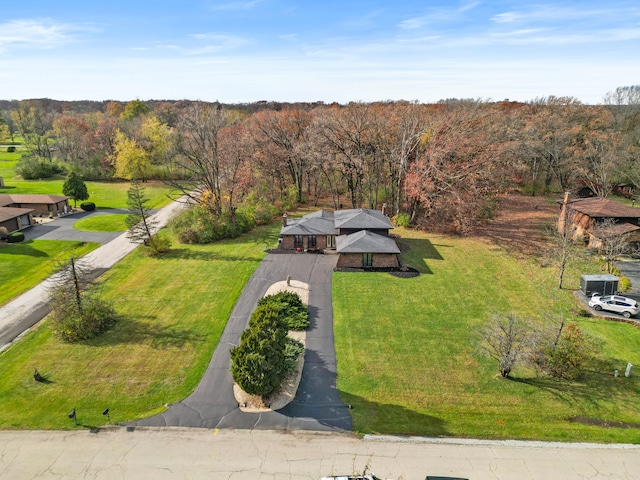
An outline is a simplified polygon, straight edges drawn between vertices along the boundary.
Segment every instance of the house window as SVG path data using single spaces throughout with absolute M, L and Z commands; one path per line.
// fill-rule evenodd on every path
M 333 235 L 327 235 L 326 240 L 327 248 L 331 249 L 335 248 L 335 236 Z
M 301 235 L 294 235 L 294 248 L 298 249 L 299 248 L 303 248 L 303 236 Z
M 315 249 L 317 245 L 316 238 L 316 236 L 315 235 L 311 235 L 307 237 L 307 248 L 311 249 Z
M 364 267 L 371 267 L 373 263 L 373 254 L 371 253 L 363 253 L 363 258 L 362 262 Z

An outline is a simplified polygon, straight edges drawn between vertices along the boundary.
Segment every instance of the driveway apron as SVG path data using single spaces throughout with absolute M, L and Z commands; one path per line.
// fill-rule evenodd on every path
M 331 277 L 337 261 L 336 255 L 289 254 L 269 254 L 261 263 L 245 287 L 233 310 L 230 318 L 203 378 L 194 392 L 186 399 L 170 406 L 164 413 L 129 424 L 141 426 L 169 426 L 215 428 L 235 428 L 284 430 L 349 431 L 351 427 L 351 419 L 346 406 L 340 400 L 336 387 L 336 372 L 331 295 Z M 247 327 L 249 318 L 258 301 L 272 284 L 286 279 L 288 275 L 293 279 L 310 284 L 309 303 L 310 326 L 307 332 L 305 360 L 301 382 L 293 402 L 280 410 L 262 413 L 247 413 L 240 410 L 233 394 L 233 382 L 230 372 L 230 349 L 239 343 L 241 333 Z

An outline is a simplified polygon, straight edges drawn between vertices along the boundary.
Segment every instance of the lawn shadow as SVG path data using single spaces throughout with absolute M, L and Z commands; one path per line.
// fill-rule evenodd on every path
M 433 273 L 427 264 L 425 260 L 445 260 L 436 247 L 449 247 L 446 245 L 434 245 L 427 239 L 400 238 L 396 240 L 398 246 L 402 252 L 400 257 L 403 265 L 414 267 L 422 274 L 431 274 Z
M 32 240 L 28 240 L 18 243 L 20 244 L 8 244 L 8 246 L 15 245 L 16 248 L 12 248 L 6 249 L 0 247 L 0 253 L 15 255 L 21 255 L 35 257 L 49 257 L 48 254 L 31 246 Z
M 358 433 L 365 434 L 416 435 L 437 437 L 442 436 L 451 436 L 446 427 L 446 423 L 443 419 L 405 408 L 399 405 L 379 403 L 344 391 L 340 391 L 340 398 L 351 407 L 349 411 L 357 427 Z
M 263 259 L 259 257 L 244 256 L 222 255 L 218 252 L 209 250 L 203 250 L 183 248 L 173 248 L 165 253 L 154 258 L 161 260 L 176 259 L 188 260 L 219 261 L 260 261 Z
M 119 317 L 115 328 L 98 337 L 83 343 L 93 346 L 101 346 L 123 344 L 148 344 L 154 349 L 161 350 L 182 348 L 185 344 L 202 342 L 207 339 L 201 335 L 194 335 L 191 330 L 185 329 L 177 325 L 159 325 L 155 317 L 138 315 L 134 318 L 130 317 Z
M 633 386 L 628 383 L 632 379 L 625 378 L 621 369 L 619 378 L 614 378 L 612 369 L 610 374 L 602 372 L 608 371 L 604 365 L 598 365 L 592 370 L 587 371 L 581 380 L 574 381 L 559 379 L 546 375 L 530 378 L 508 377 L 512 381 L 529 385 L 553 395 L 558 400 L 571 406 L 589 404 L 596 407 L 602 403 L 611 401 L 611 397 L 618 397 L 629 396 L 630 407 L 634 402 Z M 613 360 L 614 364 L 627 365 L 619 360 Z M 607 365 L 611 362 L 607 361 Z

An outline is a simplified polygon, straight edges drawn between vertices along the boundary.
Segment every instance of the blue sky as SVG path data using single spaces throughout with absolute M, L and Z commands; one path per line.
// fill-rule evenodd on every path
M 446 98 L 506 99 L 526 101 L 551 95 L 576 97 L 586 103 L 600 103 L 606 93 L 620 86 L 640 84 L 640 4 L 636 1 L 467 1 L 339 1 L 247 0 L 121 1 L 21 0 L 4 9 L 0 23 L 0 99 L 51 98 L 67 100 L 196 99 L 227 102 L 286 101 L 418 100 L 426 103 Z

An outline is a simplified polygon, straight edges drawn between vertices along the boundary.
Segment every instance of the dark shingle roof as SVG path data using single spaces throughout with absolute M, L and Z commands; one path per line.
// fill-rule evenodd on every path
M 336 253 L 383 253 L 398 254 L 401 252 L 392 238 L 365 230 L 363 230 L 347 235 L 341 235 L 336 238 Z
M 334 213 L 323 210 L 308 214 L 298 219 L 288 219 L 288 224 L 281 229 L 281 235 L 336 235 L 339 233 L 334 226 Z
M 335 227 L 339 229 L 392 229 L 393 226 L 388 218 L 383 214 L 377 210 L 363 209 L 350 209 L 346 210 L 339 210 L 334 213 L 335 221 Z
M 0 223 L 10 219 L 19 217 L 21 216 L 35 211 L 34 209 L 18 208 L 8 207 L 0 208 Z
M 573 210 L 593 218 L 601 217 L 620 218 L 640 218 L 640 209 L 628 206 L 616 201 L 601 197 L 595 197 L 591 198 L 587 198 L 571 200 L 568 204 L 569 208 Z
M 71 197 L 65 196 L 42 194 L 0 194 L 0 206 L 4 206 L 12 204 L 54 204 L 68 199 Z

